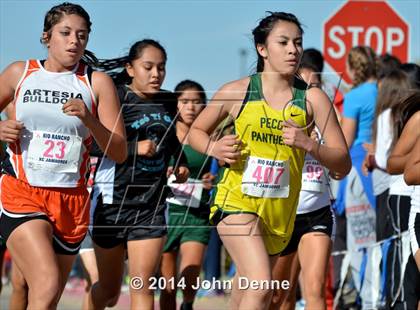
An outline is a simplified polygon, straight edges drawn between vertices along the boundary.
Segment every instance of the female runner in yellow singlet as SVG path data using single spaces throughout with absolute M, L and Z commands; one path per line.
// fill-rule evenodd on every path
M 225 162 L 228 166 L 224 171 L 216 190 L 214 204 L 211 210 L 211 220 L 215 223 L 224 244 L 237 267 L 232 293 L 231 308 L 262 309 L 270 304 L 273 285 L 278 285 L 271 281 L 271 267 L 290 239 L 293 229 L 301 182 L 301 176 L 305 153 L 309 153 L 324 166 L 338 174 L 348 174 L 351 165 L 346 144 L 330 102 L 325 93 L 317 88 L 306 89 L 306 84 L 294 78 L 302 52 L 302 28 L 296 17 L 290 13 L 274 12 L 265 17 L 253 31 L 254 41 L 258 56 L 257 74 L 225 84 L 216 94 L 194 123 L 190 133 L 190 143 L 193 148 Z M 236 135 L 229 135 L 213 142 L 209 136 L 220 122 L 229 115 L 233 116 Z M 323 134 L 326 144 L 320 145 L 308 136 L 308 126 L 313 120 Z M 312 107 L 308 102 L 317 102 Z

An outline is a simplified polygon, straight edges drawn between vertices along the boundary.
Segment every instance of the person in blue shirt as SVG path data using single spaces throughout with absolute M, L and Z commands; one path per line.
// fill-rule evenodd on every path
M 375 198 L 373 194 L 371 175 L 364 176 L 361 170 L 362 164 L 366 151 L 363 147 L 363 143 L 370 143 L 372 134 L 372 126 L 374 119 L 377 96 L 376 64 L 377 58 L 374 51 L 370 47 L 364 46 L 356 46 L 351 49 L 347 58 L 346 67 L 347 72 L 353 82 L 353 88 L 344 96 L 344 104 L 343 115 L 341 124 L 343 133 L 347 144 L 349 148 L 353 166 L 357 171 L 370 204 L 375 208 Z M 341 200 L 337 199 L 339 204 Z
M 375 212 L 376 202 L 373 190 L 372 174 L 364 175 L 362 171 L 362 163 L 367 153 L 364 144 L 371 142 L 377 95 L 377 56 L 371 48 L 366 46 L 356 46 L 351 49 L 347 57 L 346 70 L 352 81 L 352 88 L 344 97 L 343 112 L 341 124 L 343 133 L 350 152 L 352 163 L 352 172 L 341 181 L 334 207 L 339 218 L 344 217 L 347 224 L 346 241 L 348 250 L 352 251 L 361 246 L 366 246 L 376 241 Z M 350 263 L 354 266 L 359 264 L 357 257 Z M 362 204 L 365 208 L 352 208 Z M 357 275 L 353 273 L 354 280 L 357 281 Z M 340 176 L 332 175 L 333 179 Z M 363 224 L 359 219 L 364 218 Z
M 350 147 L 362 144 L 362 143 L 371 141 L 371 130 L 374 117 L 377 94 L 376 65 L 376 56 L 371 48 L 362 46 L 352 48 L 348 56 L 347 67 L 347 71 L 353 82 L 353 88 L 344 96 L 344 105 L 342 127 L 348 146 Z

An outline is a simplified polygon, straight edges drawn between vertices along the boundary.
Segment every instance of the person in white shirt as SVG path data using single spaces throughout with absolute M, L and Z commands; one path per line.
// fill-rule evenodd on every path
M 414 147 L 419 137 L 418 125 L 420 122 L 420 92 L 418 91 L 403 99 L 397 108 L 393 109 L 395 114 L 396 120 L 393 127 L 393 134 L 394 138 L 391 145 L 394 146 L 390 155 L 387 161 L 387 170 L 394 178 L 396 174 L 402 178 L 401 182 L 407 187 L 411 188 L 410 197 L 404 197 L 404 201 L 409 200 L 403 205 L 399 205 L 400 208 L 392 211 L 398 211 L 396 215 L 404 214 L 404 222 L 399 221 L 405 227 L 401 227 L 401 232 L 408 229 L 410 233 L 413 253 L 409 258 L 405 268 L 404 281 L 395 289 L 400 289 L 399 295 L 393 294 L 393 290 L 391 297 L 398 297 L 396 304 L 397 310 L 399 306 L 409 309 L 414 309 L 418 307 L 420 292 L 420 273 L 414 259 L 413 255 L 417 254 L 418 244 L 418 231 L 419 221 L 417 218 L 417 236 L 416 233 L 416 219 L 419 209 L 419 191 L 418 186 L 410 186 L 406 184 L 402 173 L 406 167 L 407 162 L 411 152 L 416 152 Z M 399 273 L 401 262 L 401 258 L 400 261 L 392 265 L 390 277 L 394 279 L 401 278 L 399 274 L 395 277 L 395 273 Z M 395 244 L 401 247 L 401 239 L 395 239 Z M 407 170 L 408 180 L 411 180 L 409 171 Z M 396 250 L 395 253 L 397 255 L 401 252 Z

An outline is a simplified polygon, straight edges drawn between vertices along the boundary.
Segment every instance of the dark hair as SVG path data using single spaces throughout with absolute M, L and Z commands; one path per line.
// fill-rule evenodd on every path
M 256 49 L 258 44 L 266 44 L 266 40 L 268 36 L 273 29 L 275 25 L 278 21 L 283 21 L 293 23 L 297 26 L 301 33 L 303 34 L 304 32 L 300 23 L 296 16 L 290 13 L 280 12 L 274 12 L 266 11 L 269 15 L 262 19 L 260 21 L 258 25 L 252 32 L 254 39 L 254 45 Z M 262 72 L 264 68 L 264 63 L 263 58 L 259 54 L 257 49 L 257 54 L 258 58 L 257 63 L 257 72 Z
M 162 45 L 158 42 L 152 39 L 145 39 L 136 42 L 132 45 L 127 56 L 106 60 L 99 60 L 98 65 L 95 67 L 108 73 L 112 78 L 116 85 L 121 85 L 131 83 L 132 78 L 130 77 L 125 69 L 126 64 L 131 63 L 135 60 L 141 57 L 144 49 L 150 46 L 154 47 L 161 51 L 163 55 L 166 63 L 167 58 L 167 54 L 165 50 Z
M 402 100 L 401 104 L 396 107 L 395 112 L 395 122 L 393 126 L 393 140 L 391 144 L 391 149 L 394 147 L 403 130 L 404 127 L 407 122 L 416 112 L 420 111 L 420 91 L 416 91 L 411 93 Z
M 301 62 L 299 66 L 299 69 L 308 69 L 318 74 L 318 68 L 314 65 L 310 63 L 305 62 Z
M 297 71 L 296 75 L 298 78 L 306 83 L 308 88 L 316 87 L 321 88 L 321 87 L 320 83 L 310 83 L 309 85 L 309 81 L 306 81 L 301 74 L 301 70 L 304 69 L 311 71 L 310 76 L 315 75 L 321 83 L 321 76 L 318 72 L 318 70 L 314 65 L 307 63 L 300 63 L 298 73 Z
M 376 140 L 377 126 L 377 120 L 379 115 L 387 109 L 391 109 L 391 124 L 393 124 L 397 121 L 395 111 L 397 106 L 401 104 L 402 99 L 406 96 L 409 91 L 411 87 L 410 81 L 408 75 L 401 70 L 395 70 L 388 73 L 381 81 L 376 102 L 374 123 L 373 124 L 373 131 L 372 136 L 374 141 Z
M 324 64 L 324 59 L 321 52 L 318 50 L 314 48 L 309 48 L 304 50 L 302 56 L 301 61 L 302 63 L 311 64 L 320 74 L 323 70 Z
M 373 49 L 367 46 L 356 46 L 351 49 L 348 55 L 347 59 L 350 69 L 354 70 L 354 74 L 353 87 L 355 87 L 371 78 L 376 78 L 377 57 Z
M 60 22 L 64 15 L 77 15 L 84 19 L 87 27 L 88 33 L 90 33 L 92 23 L 91 23 L 89 14 L 85 11 L 83 7 L 79 5 L 67 2 L 65 2 L 51 8 L 46 14 L 44 18 L 44 23 L 43 32 L 47 34 L 47 38 L 41 37 L 40 42 L 45 45 L 50 38 L 53 26 Z M 93 66 L 97 63 L 97 59 L 93 53 L 85 49 L 84 54 L 81 60 L 88 64 Z
M 401 64 L 400 60 L 396 57 L 387 53 L 384 54 L 378 57 L 377 73 L 377 77 L 378 79 L 382 79 L 384 77 L 389 73 L 394 70 L 399 69 L 399 68 Z
M 309 48 L 304 50 L 302 56 L 300 64 L 300 68 L 308 69 L 312 71 L 315 75 L 316 74 L 320 82 L 322 82 L 322 73 L 324 64 L 324 60 L 322 55 L 320 51 L 316 49 L 312 48 Z
M 198 91 L 200 95 L 202 103 L 206 103 L 207 101 L 206 94 L 204 89 L 201 84 L 191 80 L 184 80 L 179 83 L 175 87 L 174 91 L 176 98 L 179 98 L 185 90 L 192 89 L 194 89 Z
M 400 66 L 401 70 L 405 72 L 407 74 L 411 84 L 411 87 L 415 89 L 420 89 L 420 66 L 414 63 L 405 63 Z

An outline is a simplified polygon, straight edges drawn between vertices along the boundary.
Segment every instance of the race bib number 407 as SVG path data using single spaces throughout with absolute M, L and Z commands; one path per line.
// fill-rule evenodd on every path
M 33 137 L 29 144 L 27 159 L 28 164 L 28 168 L 35 170 L 44 170 L 53 171 L 59 173 L 76 173 L 78 169 L 80 157 L 80 152 L 82 141 L 81 136 L 58 133 L 53 133 L 41 131 L 33 131 Z
M 290 168 L 289 161 L 272 160 L 253 156 L 248 157 L 243 175 L 241 189 L 244 194 L 255 197 L 274 198 L 287 198 L 289 195 L 289 190 Z

